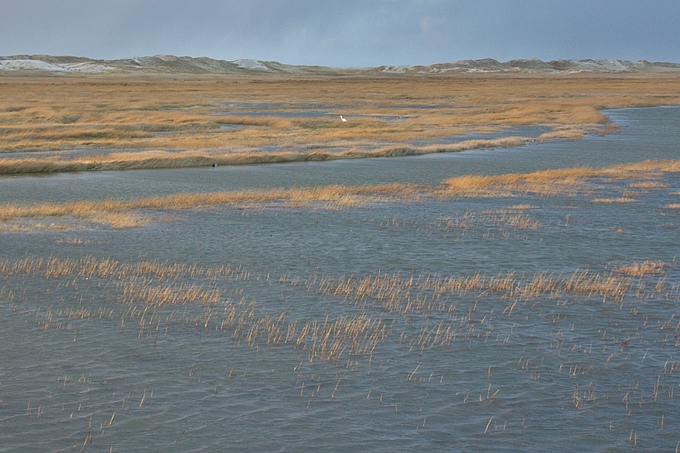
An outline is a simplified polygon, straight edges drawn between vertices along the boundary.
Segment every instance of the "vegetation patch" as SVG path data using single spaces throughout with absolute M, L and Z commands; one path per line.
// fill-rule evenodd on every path
M 676 74 L 556 75 L 533 76 L 506 74 L 486 75 L 452 74 L 423 77 L 353 75 L 345 77 L 302 77 L 294 79 L 274 76 L 244 80 L 242 75 L 177 76 L 171 80 L 161 75 L 110 75 L 57 77 L 48 76 L 20 77 L 10 76 L 0 79 L 0 106 L 0 152 L 10 157 L 13 153 L 30 151 L 35 155 L 32 161 L 17 157 L 0 161 L 0 174 L 194 167 L 213 163 L 231 165 L 377 157 L 392 157 L 474 149 L 517 146 L 536 141 L 580 138 L 589 133 L 614 133 L 618 128 L 598 111 L 603 108 L 680 104 L 680 88 L 680 78 Z M 551 129 L 540 135 L 482 139 L 450 143 L 451 138 L 473 133 L 488 133 L 512 126 L 540 125 Z M 43 156 L 49 150 L 98 149 L 98 158 L 67 159 Z M 122 159 L 117 150 L 135 150 Z M 323 153 L 300 150 L 326 148 Z M 150 163 L 148 153 L 155 154 Z

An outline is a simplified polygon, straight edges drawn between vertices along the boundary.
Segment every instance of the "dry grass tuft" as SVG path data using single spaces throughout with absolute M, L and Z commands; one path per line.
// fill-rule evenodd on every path
M 634 263 L 626 265 L 617 265 L 613 267 L 613 272 L 624 275 L 635 277 L 642 277 L 648 275 L 654 275 L 663 274 L 666 268 L 670 268 L 675 266 L 675 262 L 651 261 L 645 261 L 643 262 Z
M 443 182 L 446 194 L 464 196 L 495 195 L 511 192 L 530 193 L 537 193 L 545 195 L 572 192 L 578 189 L 584 180 L 600 175 L 600 171 L 592 168 L 582 168 L 548 170 L 525 174 L 508 174 L 491 176 L 475 175 L 469 175 L 448 179 Z
M 586 189 L 586 183 L 594 178 L 607 178 L 613 180 L 631 179 L 638 180 L 647 180 L 660 177 L 664 173 L 680 173 L 680 160 L 647 160 L 640 162 L 613 166 L 604 168 L 582 167 L 548 170 L 522 174 L 484 175 L 468 175 L 448 179 L 442 182 L 444 194 L 456 196 L 500 196 L 512 193 L 531 193 L 546 196 L 561 194 L 575 194 Z M 628 202 L 633 201 L 633 197 L 627 196 L 620 199 L 599 199 L 595 202 Z

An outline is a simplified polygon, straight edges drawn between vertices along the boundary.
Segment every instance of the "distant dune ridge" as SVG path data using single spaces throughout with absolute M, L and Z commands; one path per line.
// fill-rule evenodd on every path
M 406 74 L 469 73 L 606 73 L 629 72 L 669 72 L 680 71 L 680 63 L 617 60 L 613 59 L 559 60 L 546 62 L 538 59 L 524 59 L 501 62 L 490 58 L 475 60 L 464 60 L 448 63 L 440 63 L 427 66 L 384 66 L 365 68 L 333 68 L 321 66 L 298 66 L 269 61 L 242 59 L 231 61 L 220 60 L 203 57 L 193 57 L 165 55 L 108 60 L 91 59 L 85 57 L 34 55 L 0 56 L 0 73 L 48 73 L 53 74 L 118 72 L 119 73 L 177 73 L 200 74 L 241 74 L 245 73 L 274 74 L 321 74 L 344 73 L 369 74 L 373 73 Z

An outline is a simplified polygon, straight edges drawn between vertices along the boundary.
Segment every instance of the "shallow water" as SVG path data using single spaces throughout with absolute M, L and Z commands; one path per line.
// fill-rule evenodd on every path
M 675 173 L 640 189 L 624 181 L 594 180 L 586 193 L 573 196 L 530 196 L 381 203 L 343 210 L 276 208 L 239 210 L 231 208 L 147 214 L 154 220 L 146 227 L 123 230 L 66 221 L 66 227 L 0 234 L 0 284 L 0 451 L 294 451 L 320 449 L 327 451 L 520 451 L 675 451 L 680 440 L 678 290 L 680 271 L 677 266 L 679 211 L 666 206 L 679 203 L 680 179 Z M 403 158 L 179 170 L 112 172 L 0 179 L 0 202 L 62 201 L 253 188 L 404 182 L 435 184 L 461 174 L 496 174 L 578 166 L 604 166 L 647 159 L 678 159 L 680 108 L 657 108 L 606 111 L 621 130 L 617 134 L 503 149 Z M 322 327 L 336 321 L 364 321 L 369 327 L 358 337 L 338 329 L 329 333 L 329 345 L 337 340 L 336 357 L 323 357 L 318 338 L 306 337 L 297 345 L 303 325 Z M 198 297 L 145 310 L 142 288 L 164 290 L 176 295 L 193 288 Z M 629 278 L 616 267 L 647 261 L 665 263 L 657 272 Z M 610 278 L 625 291 L 619 296 L 599 291 L 595 281 L 584 290 L 573 282 Z M 481 284 L 454 291 L 451 278 L 472 278 L 477 274 Z M 555 285 L 534 295 L 519 292 L 542 278 Z M 635 203 L 593 203 L 594 198 L 614 198 L 634 192 Z M 370 353 L 360 350 L 377 331 L 383 334 Z M 283 329 L 283 339 L 274 341 L 264 327 Z M 28 270 L 13 270 L 26 256 L 35 260 Z M 115 260 L 120 272 L 105 273 L 105 259 Z M 211 305 L 197 300 L 211 291 L 219 296 Z M 154 262 L 156 271 L 124 268 Z M 520 227 L 511 220 L 531 220 L 531 226 Z M 495 278 L 512 282 L 503 290 Z M 92 257 L 66 271 L 67 264 Z M 52 266 L 36 259 L 54 257 Z M 237 322 L 227 323 L 229 313 L 236 314 Z M 286 344 L 285 331 L 296 333 Z M 178 270 L 173 264 L 195 266 Z
M 374 184 L 400 182 L 436 184 L 447 178 L 464 174 L 499 174 L 511 172 L 525 172 L 582 165 L 604 166 L 647 159 L 677 158 L 677 133 L 680 109 L 673 107 L 643 109 L 625 109 L 603 112 L 622 128 L 618 133 L 604 136 L 587 136 L 584 140 L 531 144 L 516 148 L 480 150 L 402 158 L 383 158 L 309 163 L 187 169 L 63 174 L 38 177 L 30 176 L 0 177 L 0 202 L 12 202 L 65 201 L 75 199 L 99 199 L 115 197 L 139 197 L 191 191 L 196 192 L 274 187 L 313 186 L 333 184 Z

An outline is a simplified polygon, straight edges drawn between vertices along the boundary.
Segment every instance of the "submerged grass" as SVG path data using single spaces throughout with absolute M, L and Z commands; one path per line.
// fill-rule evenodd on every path
M 398 413 L 414 412 L 403 393 L 431 392 L 438 395 L 453 384 L 456 393 L 449 398 L 457 409 L 493 410 L 494 416 L 485 415 L 478 431 L 501 433 L 492 423 L 515 383 L 521 381 L 521 393 L 543 395 L 546 384 L 557 391 L 550 403 L 560 410 L 586 411 L 609 399 L 617 403 L 605 413 L 623 421 L 640 414 L 644 405 L 657 415 L 660 407 L 674 407 L 678 365 L 667 352 L 677 349 L 680 327 L 672 309 L 680 298 L 672 261 L 614 262 L 599 270 L 565 268 L 557 256 L 550 268 L 527 273 L 491 266 L 457 275 L 448 271 L 420 274 L 414 269 L 403 273 L 362 268 L 355 274 L 336 274 L 346 268 L 308 267 L 298 273 L 284 262 L 281 269 L 251 267 L 230 263 L 215 265 L 136 259 L 126 261 L 90 255 L 79 258 L 27 256 L 0 260 L 0 298 L 13 313 L 34 315 L 37 326 L 20 322 L 36 334 L 66 336 L 69 343 L 97 333 L 107 323 L 116 335 L 139 338 L 139 353 L 160 343 L 214 343 L 219 350 L 236 353 L 249 375 L 259 373 L 270 382 L 285 382 L 280 394 L 294 393 L 315 402 L 325 398 L 372 404 L 399 402 Z M 0 205 L 0 215 L 7 223 L 40 216 L 110 222 L 118 217 L 153 218 L 155 211 L 233 207 L 320 208 L 357 207 L 376 202 L 521 194 L 590 194 L 602 188 L 642 194 L 651 189 L 671 189 L 660 184 L 648 185 L 645 181 L 658 181 L 668 172 L 680 172 L 680 161 L 647 161 L 603 168 L 578 168 L 520 174 L 452 178 L 435 187 L 397 184 L 353 187 L 337 186 L 177 195 L 128 200 L 82 201 L 62 204 Z M 492 226 L 525 231 L 543 228 L 533 215 L 546 219 L 544 204 L 534 200 L 513 199 L 455 216 L 443 214 L 424 231 L 396 216 L 385 225 L 409 229 L 407 234 L 418 235 Z M 220 380 L 203 371 L 197 358 L 189 357 L 194 363 L 183 368 L 182 386 L 198 385 L 211 389 L 232 377 L 233 368 Z M 276 364 L 275 371 L 263 373 L 251 363 Z M 72 245 L 87 245 L 72 237 L 65 242 Z M 294 370 L 293 385 L 288 385 L 287 371 Z M 71 376 L 56 382 L 65 389 Z M 264 354 L 251 362 L 249 355 Z M 641 376 L 642 366 L 652 370 Z M 138 403 L 145 404 L 146 390 Z
M 51 280 L 58 284 L 54 290 L 71 288 L 81 295 L 75 309 L 64 302 L 37 315 L 42 330 L 65 328 L 72 319 L 120 319 L 121 329 L 131 324 L 142 335 L 156 335 L 171 326 L 190 325 L 209 331 L 229 333 L 229 338 L 250 348 L 288 346 L 303 352 L 309 362 L 326 361 L 337 363 L 342 357 L 367 357 L 370 362 L 377 348 L 387 342 L 418 351 L 451 346 L 456 341 L 482 340 L 486 343 L 498 322 L 500 328 L 505 322 L 492 315 L 495 307 L 499 307 L 500 318 L 512 318 L 514 311 L 521 320 L 529 313 L 540 311 L 547 300 L 551 306 L 563 307 L 569 303 L 596 298 L 615 305 L 622 305 L 625 296 L 640 299 L 663 297 L 677 298 L 677 291 L 665 284 L 663 277 L 653 284 L 632 278 L 660 274 L 675 263 L 649 261 L 618 266 L 611 271 L 597 272 L 582 270 L 557 275 L 544 271 L 528 277 L 505 271 L 491 276 L 478 272 L 468 276 L 412 275 L 404 277 L 397 273 L 377 273 L 373 275 L 341 276 L 314 274 L 303 276 L 256 274 L 241 266 L 229 264 L 211 267 L 154 261 L 123 262 L 113 259 L 88 256 L 76 260 L 54 256 L 47 258 L 28 256 L 21 260 L 0 260 L 0 276 Z M 234 283 L 247 286 L 253 284 L 289 285 L 307 294 L 315 294 L 330 303 L 354 306 L 357 312 L 332 317 L 326 314 L 302 318 L 292 316 L 288 307 L 282 311 L 267 309 L 245 294 Z M 87 294 L 88 288 L 94 289 L 107 305 L 98 308 L 94 300 L 85 304 L 81 294 Z M 407 327 L 416 315 L 426 321 L 416 329 Z M 480 300 L 495 301 L 485 306 L 492 314 L 481 313 Z M 15 296 L 2 287 L 0 294 L 13 301 Z M 397 321 L 402 333 L 395 332 Z

